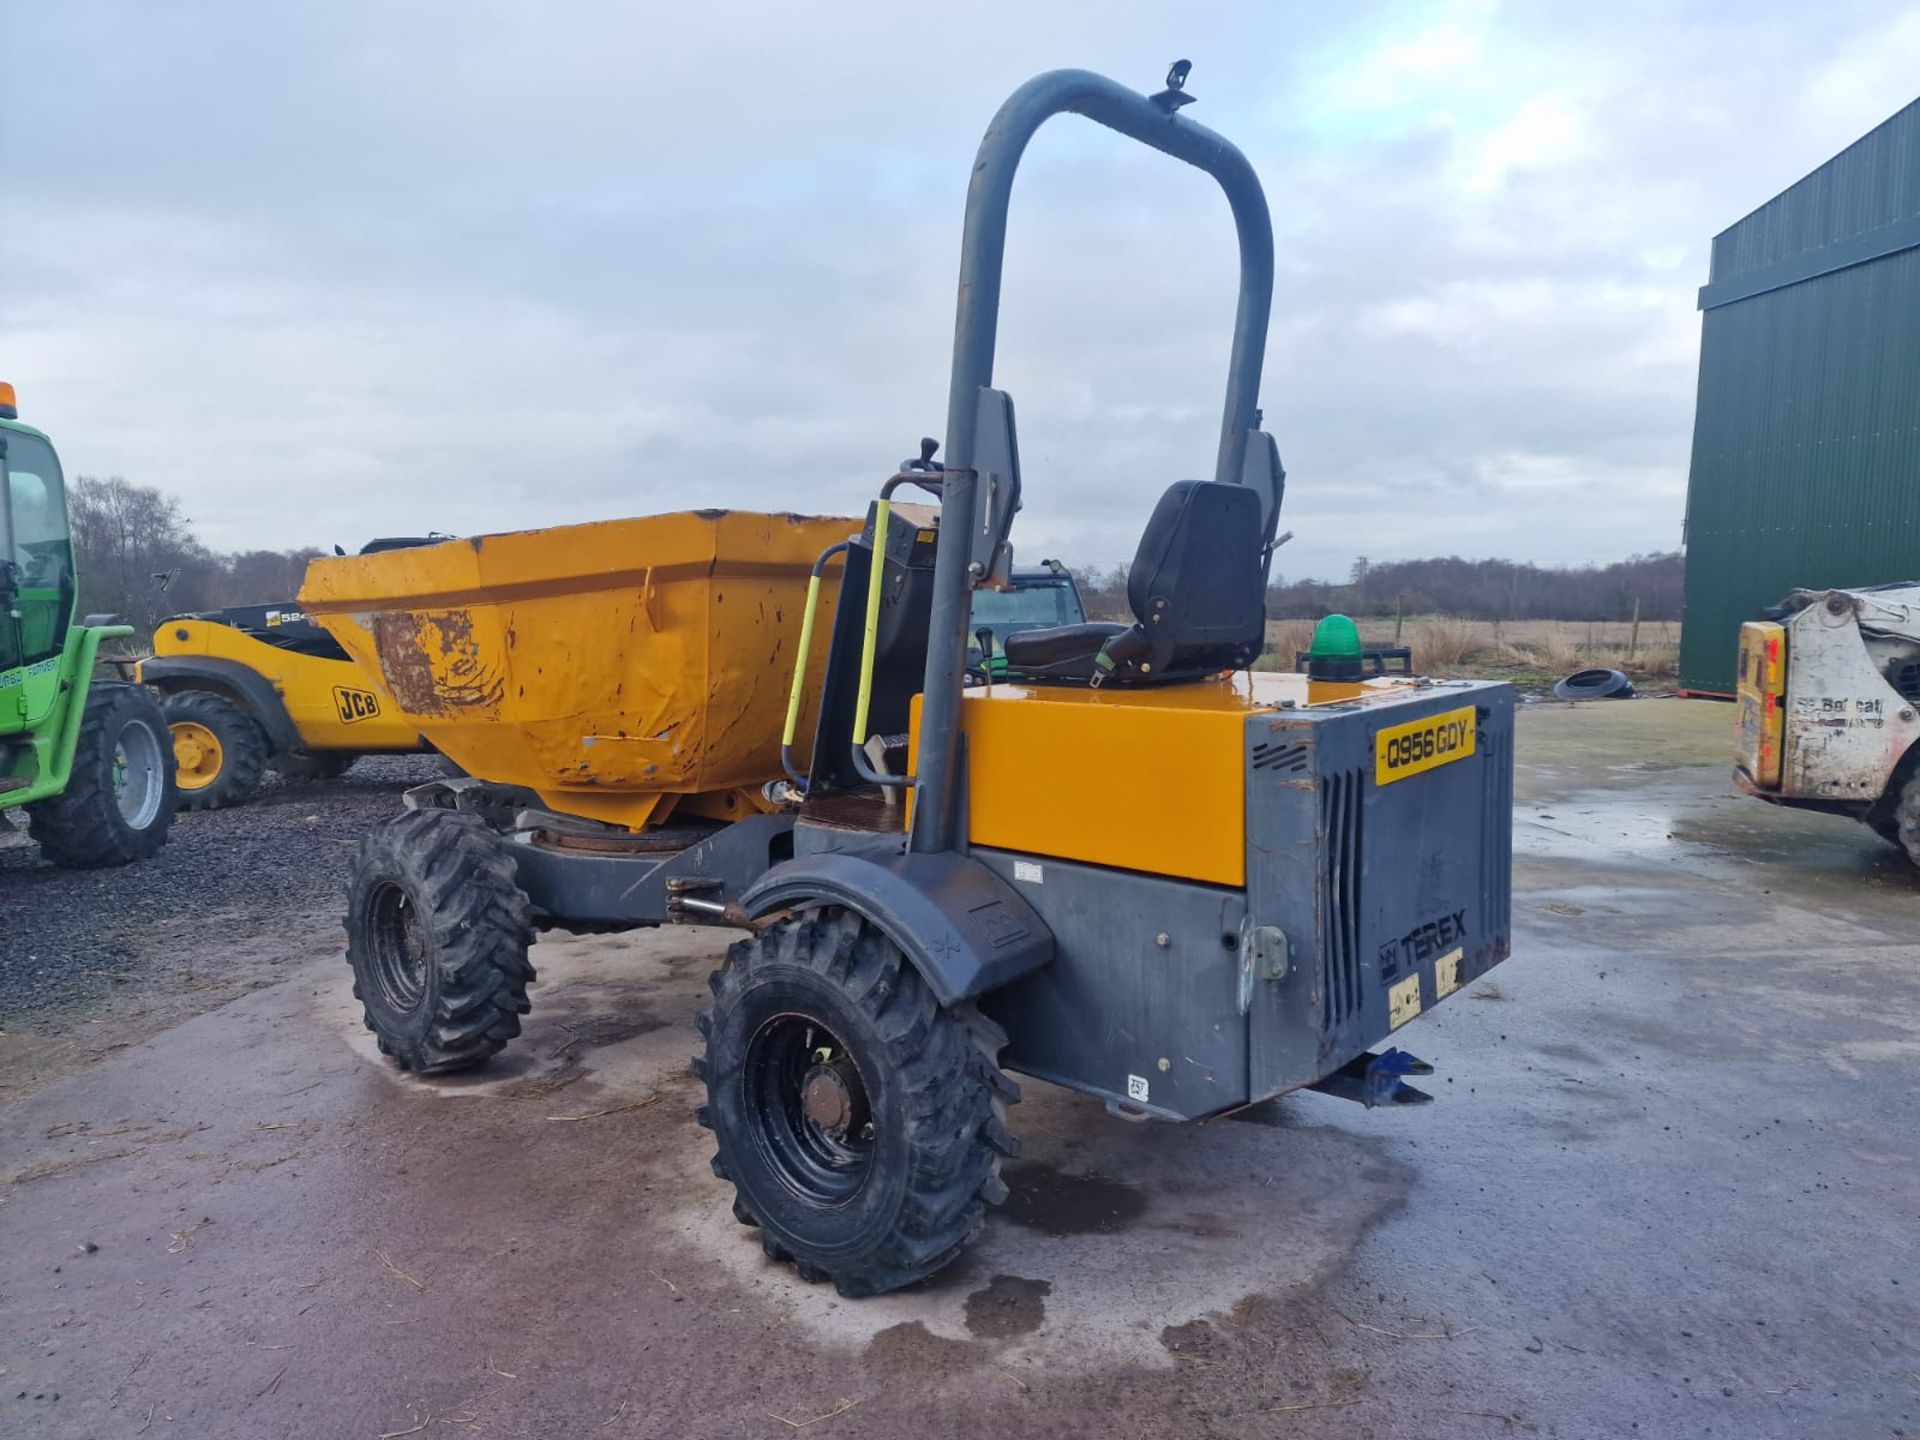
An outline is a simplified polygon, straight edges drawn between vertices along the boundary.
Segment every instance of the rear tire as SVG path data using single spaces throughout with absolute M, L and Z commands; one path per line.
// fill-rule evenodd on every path
M 1920 867 L 1920 772 L 1907 779 L 1902 788 L 1888 828 L 1879 830 L 1883 835 L 1901 846 L 1913 864 Z
M 233 701 L 211 691 L 189 690 L 167 693 L 161 704 L 170 730 L 181 808 L 190 811 L 214 810 L 244 804 L 257 789 L 269 749 L 268 737 L 255 719 Z
M 268 760 L 268 766 L 289 781 L 308 781 L 337 779 L 345 775 L 361 757 L 359 752 L 281 752 Z
M 70 777 L 63 794 L 28 807 L 30 834 L 50 863 L 67 868 L 94 868 L 121 865 L 152 857 L 165 843 L 177 804 L 172 747 L 167 723 L 158 703 L 148 691 L 132 685 L 95 682 L 87 694 Z
M 896 944 L 858 915 L 836 907 L 803 912 L 731 947 L 724 967 L 709 979 L 716 1003 L 698 1019 L 707 1047 L 693 1067 L 706 1084 L 707 1101 L 695 1118 L 716 1135 L 715 1175 L 735 1185 L 734 1216 L 762 1231 L 762 1247 L 771 1259 L 791 1262 L 805 1281 L 832 1280 L 842 1295 L 869 1296 L 917 1282 L 952 1261 L 983 1227 L 985 1205 L 1005 1199 L 1000 1162 L 1018 1151 L 1003 1115 L 1019 1090 L 997 1067 L 1005 1034 L 968 1003 L 943 1008 Z
M 516 883 L 514 865 L 496 835 L 475 816 L 445 811 L 407 811 L 375 827 L 363 840 L 348 886 L 348 960 L 355 974 L 353 991 L 382 1050 L 404 1070 L 431 1074 L 470 1068 L 495 1054 L 520 1032 L 520 1017 L 530 1009 L 526 988 L 536 975 L 527 955 L 533 934 L 530 903 Z

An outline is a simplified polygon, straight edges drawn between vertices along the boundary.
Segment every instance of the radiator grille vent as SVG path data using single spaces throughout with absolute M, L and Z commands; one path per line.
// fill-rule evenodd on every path
M 1360 909 L 1364 773 L 1356 770 L 1327 774 L 1320 790 L 1321 826 L 1325 839 L 1326 868 L 1322 882 L 1321 911 L 1325 927 L 1323 955 L 1323 1016 L 1326 1027 L 1332 1029 L 1357 1012 L 1361 1003 Z
M 1510 756 L 1511 731 L 1492 731 L 1488 726 L 1488 712 L 1481 710 L 1476 718 L 1482 761 L 1489 779 L 1482 789 L 1483 804 L 1481 873 L 1485 879 L 1481 894 L 1481 937 L 1487 940 L 1508 934 L 1511 918 L 1511 871 L 1513 798 Z
M 1920 659 L 1897 659 L 1889 663 L 1886 674 L 1889 683 L 1895 691 L 1910 702 L 1920 702 Z
M 1302 771 L 1308 767 L 1309 746 L 1302 742 L 1287 743 L 1263 742 L 1254 746 L 1251 752 L 1251 767 L 1257 771 L 1271 770 Z

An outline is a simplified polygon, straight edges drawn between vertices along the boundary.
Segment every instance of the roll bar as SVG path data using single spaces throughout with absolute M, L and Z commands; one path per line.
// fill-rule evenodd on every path
M 941 543 L 936 556 L 910 848 L 933 853 L 953 848 L 959 719 L 970 607 L 972 536 L 976 523 L 976 435 L 992 378 L 1009 202 L 1019 162 L 1032 135 L 1053 115 L 1075 112 L 1207 172 L 1219 183 L 1231 207 L 1239 241 L 1240 281 L 1215 479 L 1241 484 L 1250 435 L 1258 426 L 1258 394 L 1273 287 L 1273 241 L 1268 207 L 1259 180 L 1240 150 L 1218 134 L 1175 113 L 1193 98 L 1182 93 L 1188 65 L 1182 60 L 1169 72 L 1167 89 L 1150 98 L 1087 70 L 1058 70 L 1037 76 L 1012 93 L 991 122 L 976 154 L 964 219 L 942 490 Z

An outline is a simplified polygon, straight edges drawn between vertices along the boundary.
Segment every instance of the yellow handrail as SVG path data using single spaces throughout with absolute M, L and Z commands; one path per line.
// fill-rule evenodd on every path
M 811 645 L 817 605 L 821 587 L 821 576 L 817 569 L 809 580 L 790 694 L 782 737 L 783 749 L 792 745 L 795 738 L 802 699 L 804 676 Z
M 890 507 L 890 499 L 883 497 L 876 501 L 873 539 L 864 620 L 860 678 L 854 724 L 853 745 L 860 748 L 867 741 L 870 696 L 877 641 L 877 623 L 881 597 Z

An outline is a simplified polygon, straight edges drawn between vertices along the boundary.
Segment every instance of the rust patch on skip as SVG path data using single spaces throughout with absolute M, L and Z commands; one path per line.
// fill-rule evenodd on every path
M 498 707 L 505 687 L 502 675 L 486 664 L 475 637 L 472 614 L 465 609 L 432 612 L 392 611 L 373 615 L 371 629 L 384 678 L 399 707 L 410 713 L 437 716 L 453 711 Z

